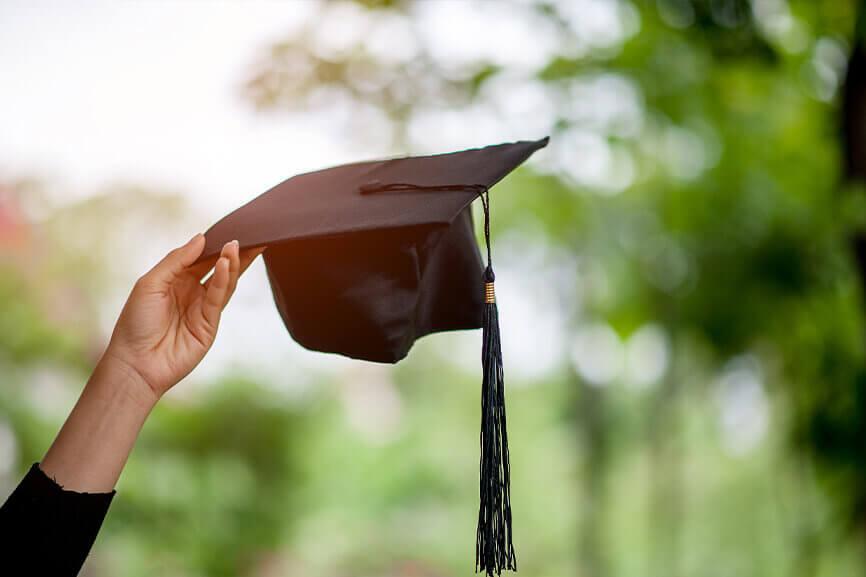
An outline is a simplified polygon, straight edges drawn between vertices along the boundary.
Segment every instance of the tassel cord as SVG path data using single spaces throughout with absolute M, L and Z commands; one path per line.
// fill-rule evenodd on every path
M 512 540 L 512 521 L 510 497 L 510 457 L 507 440 L 504 391 L 504 381 L 498 313 L 493 286 L 495 279 L 492 267 L 489 224 L 489 198 L 485 190 L 481 195 L 485 218 L 484 231 L 487 254 L 487 266 L 484 273 L 486 300 L 483 316 L 482 366 L 483 370 L 482 399 L 482 420 L 480 438 L 481 453 L 480 464 L 480 502 L 476 544 L 476 571 L 484 571 L 489 576 L 500 575 L 503 570 L 517 570 L 517 565 Z

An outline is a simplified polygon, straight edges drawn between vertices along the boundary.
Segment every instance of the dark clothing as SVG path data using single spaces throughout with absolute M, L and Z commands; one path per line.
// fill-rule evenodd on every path
M 0 557 L 2 561 L 0 572 L 4 575 L 42 575 L 53 577 L 71 577 L 78 574 L 94 542 L 115 493 L 81 493 L 65 490 L 41 470 L 37 464 L 33 464 L 24 478 L 0 509 Z

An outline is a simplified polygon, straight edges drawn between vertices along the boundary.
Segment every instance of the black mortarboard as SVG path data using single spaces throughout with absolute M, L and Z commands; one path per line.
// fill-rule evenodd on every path
M 517 567 L 511 540 L 508 449 L 505 427 L 503 375 L 489 242 L 489 189 L 549 141 L 547 137 L 537 141 L 521 141 L 445 154 L 360 162 L 293 176 L 221 219 L 206 232 L 206 245 L 200 261 L 215 257 L 226 242 L 237 239 L 241 249 L 265 246 L 264 259 L 275 302 L 285 324 L 294 339 L 307 348 L 372 361 L 394 363 L 405 357 L 415 340 L 427 334 L 450 330 L 484 328 L 482 357 L 483 367 L 480 510 L 477 535 L 476 566 L 490 574 Z M 487 261 L 484 265 L 475 237 L 470 203 L 480 196 L 484 207 Z

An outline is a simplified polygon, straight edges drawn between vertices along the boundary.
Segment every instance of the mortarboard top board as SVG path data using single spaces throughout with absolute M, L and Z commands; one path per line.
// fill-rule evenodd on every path
M 483 328 L 483 366 L 480 509 L 476 548 L 476 569 L 492 574 L 517 567 L 512 545 L 508 454 L 504 407 L 504 388 L 489 239 L 489 189 L 549 142 L 547 137 L 536 141 L 521 141 L 444 154 L 398 158 L 348 164 L 291 177 L 219 220 L 205 233 L 206 245 L 199 261 L 215 258 L 225 243 L 237 239 L 241 249 L 266 247 L 263 257 L 277 309 L 293 338 L 306 348 L 372 361 L 394 363 L 405 357 L 416 339 L 431 333 L 451 330 Z M 471 203 L 480 197 L 484 206 L 487 261 L 485 265 L 475 237 Z
M 446 154 L 354 163 L 291 177 L 220 220 L 206 232 L 206 245 L 200 260 L 215 257 L 226 242 L 237 239 L 241 249 L 266 246 L 264 257 L 277 307 L 291 335 L 306 348 L 372 361 L 395 362 L 403 358 L 417 338 L 433 332 L 481 327 L 484 294 L 482 273 L 484 268 L 475 238 L 470 206 L 483 189 L 491 187 L 548 142 L 544 139 L 504 144 Z M 397 185 L 411 185 L 420 189 L 379 190 Z

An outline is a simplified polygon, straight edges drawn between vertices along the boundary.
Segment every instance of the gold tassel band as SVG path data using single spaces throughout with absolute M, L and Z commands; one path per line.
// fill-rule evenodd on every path
M 485 282 L 485 302 L 488 304 L 496 303 L 494 287 L 494 282 Z

